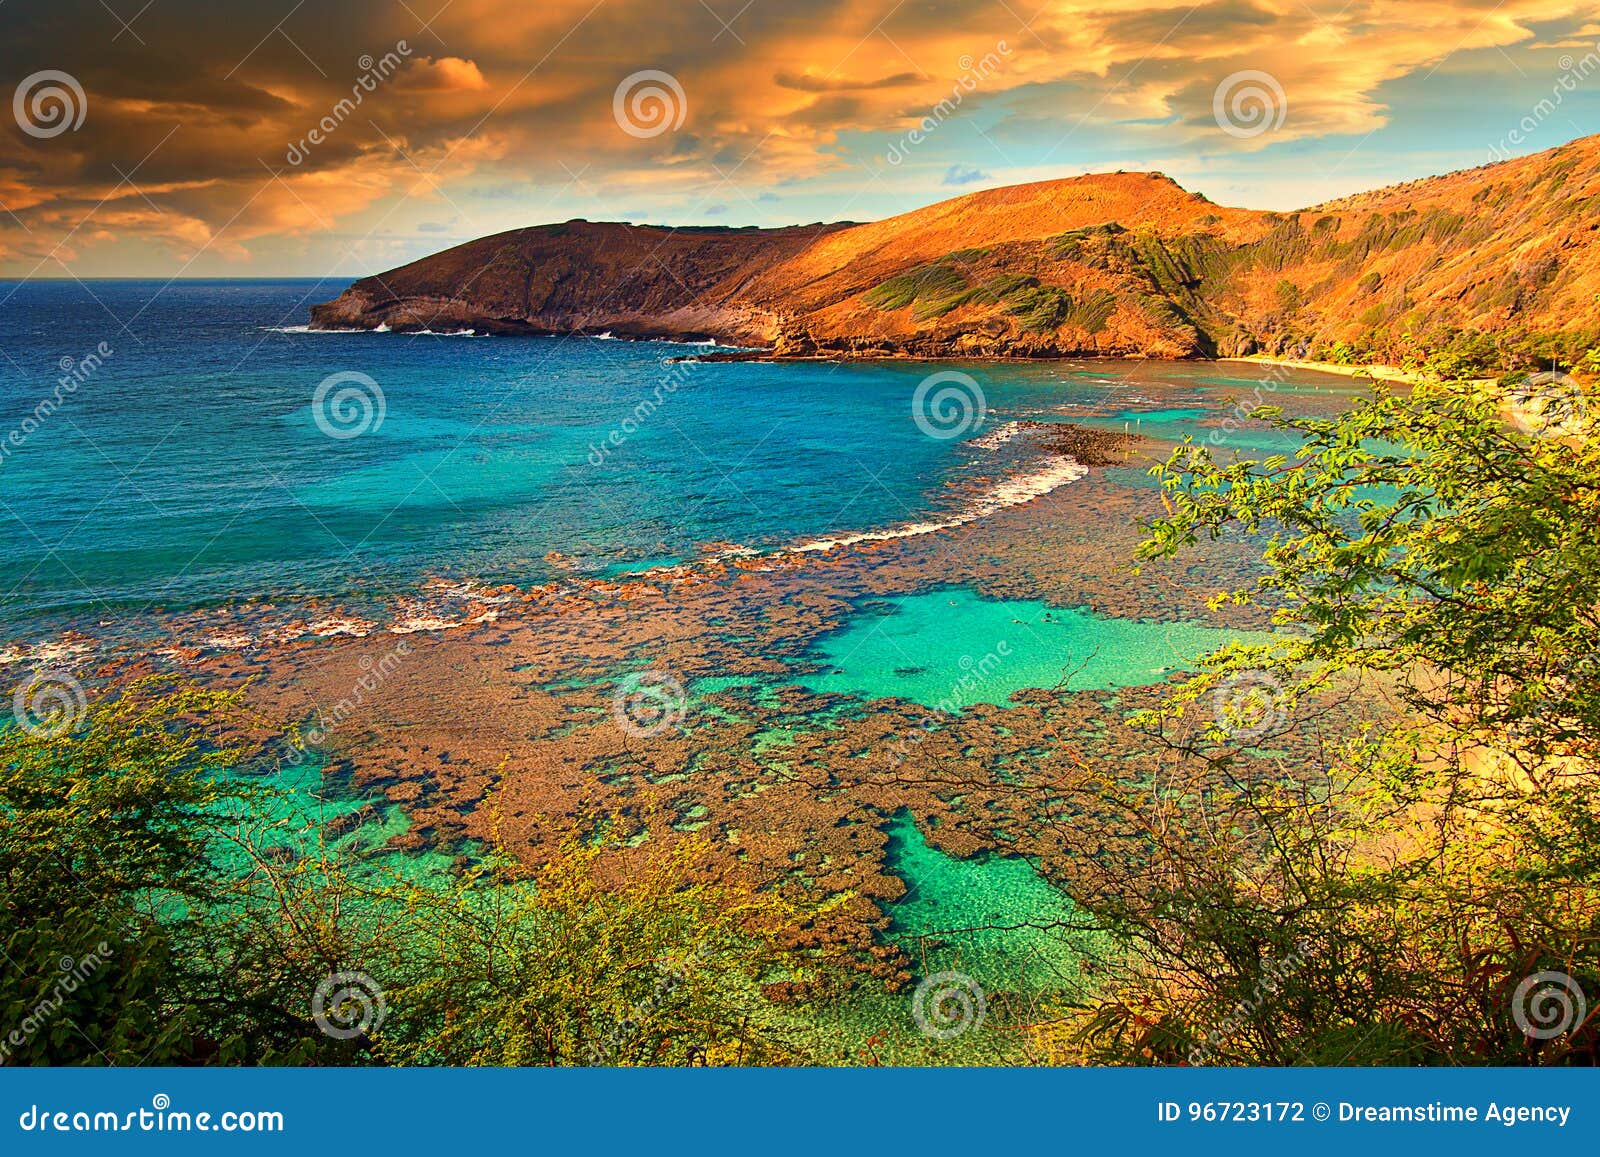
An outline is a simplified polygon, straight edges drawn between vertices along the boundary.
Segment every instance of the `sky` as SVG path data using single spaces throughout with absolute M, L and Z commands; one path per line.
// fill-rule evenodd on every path
M 1112 169 L 1159 170 L 1219 203 L 1287 210 L 1382 185 L 1545 149 L 1600 129 L 1600 0 L 1220 0 L 1200 4 L 1107 0 L 1092 4 L 1017 0 L 0 0 L 0 134 L 0 277 L 364 276 L 491 232 L 577 217 L 681 225 L 767 225 L 879 218 L 982 188 Z

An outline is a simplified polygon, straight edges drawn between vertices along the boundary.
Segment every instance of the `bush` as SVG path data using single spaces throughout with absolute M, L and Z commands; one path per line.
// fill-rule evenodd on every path
M 1076 1021 L 1075 1045 L 1088 1059 L 1121 1063 L 1363 1064 L 1591 1064 L 1597 1059 L 1596 1015 L 1537 1032 L 1536 986 L 1557 983 L 1600 1005 L 1600 679 L 1600 442 L 1591 426 L 1575 437 L 1530 437 L 1504 421 L 1499 393 L 1437 383 L 1403 396 L 1381 391 L 1334 419 L 1292 419 L 1269 407 L 1257 414 L 1306 440 L 1298 455 L 1219 464 L 1203 446 L 1183 446 L 1157 468 L 1168 513 L 1148 523 L 1140 559 L 1172 556 L 1202 541 L 1245 535 L 1263 546 L 1259 579 L 1214 600 L 1271 606 L 1281 638 L 1216 652 L 1162 709 L 1136 720 L 1171 748 L 1175 766 L 1154 787 L 1121 793 L 1120 803 L 1148 837 L 1099 893 L 1080 897 L 1129 947 L 1139 965 L 1114 978 Z M 1314 737 L 1321 765 L 1305 769 L 1270 758 L 1296 731 Z M 1230 711 L 1270 722 L 1264 730 L 1241 727 Z
M 705 875 L 699 843 L 651 841 L 644 862 L 620 871 L 611 850 L 568 842 L 547 869 L 531 876 L 497 848 L 480 852 L 463 871 L 424 871 L 363 855 L 356 840 L 331 837 L 315 808 L 238 773 L 251 746 L 239 737 L 260 722 L 243 715 L 240 696 L 147 679 L 97 698 L 82 728 L 60 734 L 0 729 L 0 913 L 6 931 L 0 1017 L 17 1028 L 0 1045 L 8 1064 L 367 1063 L 495 1064 L 778 1063 L 804 1059 L 792 1042 L 791 1018 L 768 992 L 803 993 L 817 963 L 778 946 L 795 915 L 775 899 Z

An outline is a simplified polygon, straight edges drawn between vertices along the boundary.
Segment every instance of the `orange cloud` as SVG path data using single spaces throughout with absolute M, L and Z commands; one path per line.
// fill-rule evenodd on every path
M 1028 132 L 1039 177 L 1082 133 L 1099 129 L 1158 156 L 1243 156 L 1272 144 L 1337 136 L 1358 140 L 1386 124 L 1385 84 L 1435 69 L 1455 52 L 1496 47 L 1517 57 L 1585 41 L 1600 15 L 1596 0 L 1108 0 L 1091 3 L 944 0 L 933 8 L 874 0 L 662 5 L 659 0 L 549 0 L 537 6 L 453 0 L 428 23 L 391 0 L 339 0 L 336 20 L 307 6 L 276 27 L 245 0 L 163 0 L 139 20 L 144 46 L 81 34 L 107 20 L 96 0 L 57 0 L 50 13 L 11 14 L 0 61 L 18 79 L 50 63 L 82 82 L 89 112 L 80 130 L 42 139 L 19 131 L 0 135 L 0 255 L 13 272 L 66 256 L 114 265 L 117 246 L 164 244 L 177 262 L 313 251 L 330 260 L 379 250 L 442 205 L 463 230 L 486 231 L 536 219 L 555 200 L 591 215 L 688 212 L 717 202 L 753 219 L 773 191 L 821 188 L 835 217 L 908 174 L 851 159 L 850 149 L 877 155 L 930 120 L 989 124 L 969 163 L 1016 179 L 1024 166 L 1006 163 L 1007 131 Z M 1217 88 L 1235 73 L 1270 75 L 1287 107 L 1271 134 L 1229 134 L 1217 125 Z M 629 131 L 614 111 L 618 85 L 646 70 L 670 75 L 680 91 L 668 131 Z M 392 53 L 405 63 L 365 89 L 361 62 Z M 921 179 L 934 190 L 952 169 L 944 156 Z
M 432 93 L 453 92 L 479 92 L 489 88 L 489 84 L 474 61 L 447 55 L 436 60 L 425 57 L 413 61 L 394 81 L 398 87 L 411 91 Z

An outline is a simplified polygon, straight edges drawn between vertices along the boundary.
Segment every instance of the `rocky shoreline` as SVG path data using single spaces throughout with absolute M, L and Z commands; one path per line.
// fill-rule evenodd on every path
M 485 237 L 353 283 L 338 299 L 311 307 L 312 328 L 592 336 L 717 343 L 746 349 L 705 355 L 703 360 L 1040 359 L 1080 357 L 1186 359 L 1264 356 L 1335 373 L 1355 372 L 1349 360 L 1392 363 L 1376 377 L 1403 378 L 1392 364 L 1469 334 L 1583 350 L 1600 277 L 1594 205 L 1600 204 L 1600 137 L 1588 137 L 1548 152 L 1393 187 L 1288 214 L 1222 207 L 1156 173 L 1099 174 L 977 192 L 871 224 L 833 223 L 779 228 L 675 228 L 577 220 Z M 1406 319 L 1428 316 L 1423 332 Z
M 1025 853 L 1070 873 L 1126 834 L 1112 817 L 1056 826 L 1018 806 L 1017 786 L 974 779 L 952 793 L 942 772 L 952 758 L 1014 763 L 1083 817 L 1095 815 L 1095 792 L 1058 783 L 1052 767 L 1031 767 L 1039 752 L 1057 750 L 1062 733 L 1083 737 L 1084 755 L 1152 775 L 1160 756 L 1103 727 L 1106 718 L 1155 705 L 1163 688 L 1025 691 L 1007 708 L 978 703 L 928 729 L 925 707 L 893 700 L 859 703 L 799 686 L 817 639 L 838 629 L 864 603 L 960 584 L 992 598 L 1044 599 L 1117 617 L 1174 621 L 1208 618 L 1202 598 L 1170 584 L 1129 584 L 1116 564 L 1132 548 L 1132 516 L 1148 499 L 1092 476 L 949 532 L 864 542 L 831 550 L 715 558 L 614 580 L 577 576 L 538 588 L 439 589 L 428 603 L 397 608 L 394 621 L 357 620 L 330 607 L 314 617 L 286 607 L 179 615 L 164 620 L 165 648 L 76 638 L 70 653 L 57 657 L 87 680 L 176 673 L 211 687 L 248 686 L 250 706 L 262 719 L 300 725 L 287 741 L 264 730 L 262 775 L 311 766 L 374 809 L 400 808 L 407 821 L 386 846 L 397 852 L 447 851 L 495 839 L 537 865 L 578 825 L 605 814 L 706 835 L 712 869 L 735 874 L 819 912 L 806 934 L 816 943 L 856 958 L 862 979 L 889 991 L 907 984 L 911 958 L 886 935 L 907 885 L 892 868 L 891 817 L 909 812 L 924 825 L 930 845 L 951 856 Z M 642 740 L 618 724 L 618 679 L 646 667 L 659 674 L 681 723 Z M 1129 527 L 1107 542 L 1106 526 Z

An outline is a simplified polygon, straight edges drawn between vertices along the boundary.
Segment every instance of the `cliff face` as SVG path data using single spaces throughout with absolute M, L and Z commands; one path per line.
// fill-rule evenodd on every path
M 610 331 L 627 336 L 713 336 L 761 343 L 774 328 L 774 316 L 740 291 L 758 269 L 787 260 L 828 233 L 851 227 L 846 223 L 782 229 L 680 229 L 575 221 L 516 230 L 483 238 L 357 282 L 336 300 L 312 307 L 312 323 L 320 328 L 475 329 L 480 332 L 534 334 Z
M 1285 215 L 1216 206 L 1158 174 L 1105 174 L 984 191 L 881 221 L 772 229 L 680 229 L 575 221 L 486 237 L 362 281 L 311 312 L 316 326 L 535 333 L 601 332 L 637 336 L 713 338 L 787 355 L 1051 356 L 1076 355 L 1184 357 L 1255 352 L 1298 352 L 1342 343 L 1379 354 L 1463 329 L 1526 336 L 1600 330 L 1600 137 L 1589 137 L 1546 153 L 1368 193 Z

